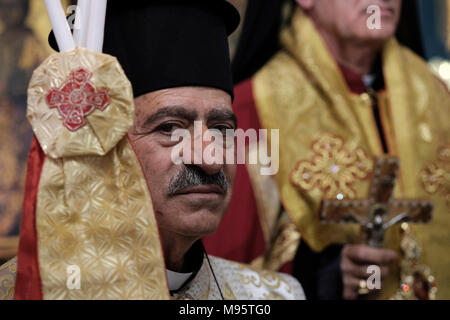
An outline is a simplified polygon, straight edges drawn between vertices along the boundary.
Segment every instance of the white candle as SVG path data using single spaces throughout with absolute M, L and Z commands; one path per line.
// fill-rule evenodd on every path
M 60 1 L 61 0 L 45 0 L 46 5 L 49 18 L 53 28 L 54 33 L 60 52 L 70 51 L 74 49 L 75 45 L 70 28 L 66 19 L 66 17 Z
M 79 47 L 86 47 L 87 43 L 87 38 L 89 18 L 90 8 L 90 0 L 78 0 L 77 4 L 76 17 L 75 27 L 73 37 L 74 37 L 75 45 Z
M 103 49 L 104 31 L 106 14 L 107 0 L 91 0 L 90 12 L 89 17 L 89 26 L 87 38 L 87 48 L 94 51 L 101 53 Z

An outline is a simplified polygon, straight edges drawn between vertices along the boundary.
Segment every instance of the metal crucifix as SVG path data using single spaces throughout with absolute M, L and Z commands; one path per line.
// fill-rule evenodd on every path
M 369 195 L 368 199 L 350 200 L 323 200 L 320 212 L 320 218 L 323 222 L 330 223 L 356 223 L 361 225 L 363 238 L 364 243 L 370 246 L 379 248 L 383 247 L 384 236 L 387 229 L 393 225 L 405 222 L 412 223 L 426 223 L 431 220 L 433 209 L 433 204 L 429 202 L 411 199 L 405 200 L 397 200 L 393 199 L 393 192 L 397 178 L 399 166 L 399 159 L 392 157 L 382 157 L 376 159 L 375 167 Z

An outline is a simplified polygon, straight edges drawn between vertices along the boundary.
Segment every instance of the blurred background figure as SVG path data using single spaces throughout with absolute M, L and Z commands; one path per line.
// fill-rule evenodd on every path
M 363 259 L 355 259 L 355 249 L 362 251 L 367 258 L 370 254 L 368 248 L 353 248 L 344 251 L 340 245 L 322 245 L 339 233 L 334 231 L 314 233 L 313 221 L 317 219 L 318 212 L 307 218 L 302 213 L 317 209 L 318 190 L 308 192 L 293 189 L 288 178 L 295 164 L 301 159 L 306 160 L 312 140 L 306 140 L 325 131 L 335 131 L 340 124 L 327 123 L 327 118 L 340 117 L 337 113 L 312 117 L 311 100 L 317 108 L 323 97 L 328 107 L 332 105 L 333 95 L 338 93 L 352 101 L 365 100 L 369 106 L 372 98 L 366 91 L 374 95 L 376 101 L 371 108 L 355 109 L 355 113 L 374 109 L 367 119 L 377 119 L 377 101 L 383 104 L 393 98 L 397 109 L 422 102 L 439 108 L 448 115 L 448 97 L 437 79 L 428 75 L 430 69 L 418 58 L 402 71 L 398 70 L 398 75 L 410 72 L 411 78 L 415 72 L 426 74 L 429 95 L 403 82 L 409 97 L 417 95 L 418 100 L 405 103 L 399 101 L 396 91 L 404 85 L 387 85 L 388 97 L 384 89 L 383 75 L 388 59 L 382 59 L 381 52 L 403 51 L 415 59 L 419 57 L 427 61 L 448 58 L 447 33 L 449 19 L 441 14 L 448 11 L 450 4 L 445 0 L 422 1 L 404 1 L 402 10 L 396 10 L 396 18 L 388 23 L 390 28 L 374 35 L 383 41 L 361 41 L 361 47 L 376 45 L 366 52 L 376 58 L 360 70 L 354 60 L 348 67 L 331 45 L 326 33 L 333 34 L 325 21 L 337 24 L 330 29 L 341 27 L 336 33 L 347 30 L 355 34 L 338 36 L 362 40 L 374 36 L 365 32 L 365 9 L 368 5 L 386 3 L 393 5 L 398 1 L 329 1 L 249 0 L 246 7 L 246 16 L 238 42 L 233 41 L 234 49 L 233 71 L 236 88 L 235 111 L 238 115 L 241 128 L 280 128 L 280 170 L 277 181 L 281 195 L 276 194 L 270 181 L 256 177 L 251 165 L 238 167 L 235 193 L 229 210 L 218 232 L 205 240 L 206 248 L 213 254 L 256 265 L 296 273 L 310 298 L 356 298 L 361 283 L 351 276 Z M 450 286 L 446 262 L 437 263 L 440 250 L 450 245 L 444 233 L 439 239 L 437 229 L 444 229 L 449 220 L 444 213 L 449 210 L 445 205 L 449 190 L 449 181 L 441 181 L 440 193 L 430 192 L 427 182 L 435 176 L 428 169 L 437 166 L 444 171 L 447 165 L 448 125 L 439 120 L 428 124 L 422 123 L 411 131 L 422 136 L 421 140 L 435 143 L 434 149 L 412 157 L 424 166 L 421 173 L 411 168 L 406 169 L 407 182 L 402 192 L 410 196 L 433 197 L 438 207 L 435 213 L 434 231 L 419 228 L 421 241 L 433 234 L 435 239 L 428 238 L 427 251 L 431 244 L 434 252 L 425 255 L 440 279 L 440 297 L 447 297 Z M 298 5 L 313 19 L 334 58 L 331 62 L 321 41 L 317 40 L 316 31 L 297 11 Z M 389 148 L 385 141 L 379 141 L 380 151 L 374 142 L 369 153 L 373 155 L 388 153 L 407 159 L 412 158 Z M 445 80 L 448 69 L 446 60 L 440 60 L 435 73 Z M 432 277 L 428 276 L 419 296 L 430 298 Z M 387 50 L 383 43 L 395 33 L 402 47 L 391 41 L 392 49 Z M 354 4 L 354 12 L 328 10 L 337 6 L 346 7 L 349 2 Z M 382 123 L 393 120 L 384 118 L 377 123 L 373 136 L 382 135 Z M 383 265 L 393 261 L 392 252 L 384 252 Z M 394 292 L 398 285 L 391 281 L 384 297 Z M 390 276 L 399 279 L 401 271 L 395 265 Z M 404 225 L 403 231 L 396 230 L 397 234 L 410 234 L 410 227 Z M 399 239 L 392 239 L 392 248 L 400 249 Z M 439 102 L 425 99 L 429 96 L 443 96 Z M 386 139 L 393 141 L 390 122 Z M 301 240 L 294 266 L 292 262 L 301 236 Z M 396 74 L 389 66 L 389 74 L 384 76 L 389 78 Z M 365 134 L 354 134 L 353 143 Z M 348 260 L 360 260 L 354 264 L 348 267 Z M 407 141 L 396 141 L 398 145 L 409 145 Z M 300 227 L 293 231 L 292 220 Z M 226 244 L 218 240 L 228 235 Z M 332 84 L 336 80 L 339 84 L 338 89 Z M 418 191 L 419 184 L 427 190 Z M 435 110 L 433 118 L 442 112 Z M 280 32 L 284 28 L 283 36 L 280 42 Z M 297 151 L 305 158 L 294 155 Z M 426 41 L 422 41 L 421 33 L 425 36 Z M 300 193 L 301 201 L 295 200 Z M 290 211 L 290 220 L 285 211 Z M 347 83 L 340 83 L 344 77 Z M 297 121 L 296 127 L 290 122 Z M 358 187 L 359 192 L 366 187 Z M 304 79 L 312 79 L 310 83 Z
M 238 8 L 244 18 L 247 11 L 248 6 L 252 6 L 251 15 L 241 21 L 241 26 L 230 38 L 230 47 L 234 62 L 234 70 L 236 74 L 236 83 L 250 76 L 257 70 L 274 54 L 274 50 L 278 45 L 278 32 L 283 20 L 288 18 L 290 14 L 289 4 L 290 0 L 272 1 L 229 0 Z M 402 40 L 408 39 L 409 44 L 415 43 L 414 47 L 416 52 L 420 53 L 431 64 L 433 68 L 446 82 L 450 82 L 450 62 L 446 61 L 450 59 L 450 0 L 417 0 L 413 9 L 404 14 L 410 19 L 417 21 L 417 25 L 411 24 L 408 28 L 405 24 L 399 27 L 398 34 L 402 34 Z M 264 15 L 269 13 L 269 8 L 274 12 L 280 7 L 281 3 L 285 5 L 280 15 L 273 15 L 268 19 Z M 244 20 L 246 24 L 245 39 L 241 39 Z M 425 36 L 419 42 L 416 36 L 418 31 Z M 258 20 L 258 26 L 254 21 Z M 246 62 L 251 65 L 245 66 Z M 241 46 L 239 51 L 237 45 Z M 257 53 L 251 50 L 259 51 Z M 235 57 L 238 51 L 238 57 Z M 243 55 L 245 58 L 239 57 Z

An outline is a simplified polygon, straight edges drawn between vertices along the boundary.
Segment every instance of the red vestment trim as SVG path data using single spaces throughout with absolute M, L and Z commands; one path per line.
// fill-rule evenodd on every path
M 43 300 L 42 290 L 42 286 L 39 268 L 38 253 L 38 241 L 36 225 L 36 216 L 37 198 L 39 183 L 43 166 L 45 161 L 45 156 L 36 138 L 34 136 L 33 139 L 28 160 L 26 181 L 20 235 L 18 262 L 18 268 L 17 272 L 14 299 L 17 300 Z

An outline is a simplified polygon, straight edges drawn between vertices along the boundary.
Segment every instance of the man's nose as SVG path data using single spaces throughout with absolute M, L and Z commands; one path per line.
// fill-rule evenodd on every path
M 194 131 L 193 140 L 191 144 L 191 163 L 196 166 L 200 168 L 209 175 L 213 175 L 218 173 L 224 166 L 224 153 L 223 146 L 216 142 L 212 139 L 209 141 L 205 141 L 205 133 L 207 133 L 208 129 L 205 125 L 199 126 Z M 212 158 L 210 157 L 211 153 L 207 151 L 213 150 L 213 154 L 217 152 L 216 157 Z M 220 159 L 222 161 L 215 161 Z

